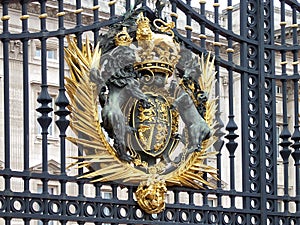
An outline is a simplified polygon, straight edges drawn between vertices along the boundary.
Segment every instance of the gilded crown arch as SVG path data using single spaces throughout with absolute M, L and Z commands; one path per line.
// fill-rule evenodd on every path
M 156 19 L 152 21 L 141 12 L 136 18 L 134 29 L 121 26 L 117 29 L 111 28 L 107 35 L 102 35 L 93 50 L 88 38 L 81 51 L 77 46 L 75 39 L 69 39 L 65 58 L 71 70 L 71 76 L 66 78 L 66 88 L 71 100 L 71 127 L 77 136 L 67 138 L 72 142 L 83 149 L 83 156 L 73 157 L 79 161 L 74 163 L 80 167 L 87 167 L 90 171 L 78 178 L 88 178 L 95 182 L 111 181 L 127 185 L 137 186 L 136 195 L 138 203 L 142 209 L 151 214 L 161 212 L 165 207 L 165 196 L 168 186 L 183 186 L 200 189 L 214 186 L 202 177 L 204 173 L 212 179 L 217 181 L 217 170 L 205 163 L 205 159 L 216 153 L 208 152 L 208 148 L 217 140 L 214 135 L 215 129 L 214 114 L 216 110 L 216 99 L 213 95 L 214 80 L 215 76 L 213 58 L 209 53 L 207 57 L 199 57 L 176 41 L 173 31 L 174 23 Z M 111 37 L 111 32 L 116 34 Z M 106 43 L 112 43 L 111 47 Z

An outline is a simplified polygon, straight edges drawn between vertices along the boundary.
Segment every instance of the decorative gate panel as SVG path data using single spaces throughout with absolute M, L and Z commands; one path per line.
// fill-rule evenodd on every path
M 226 4 L 222 1 L 145 0 L 141 1 L 87 0 L 41 0 L 37 1 L 23 0 L 1 0 L 1 22 L 0 123 L 0 224 L 187 224 L 292 225 L 300 224 L 300 141 L 299 118 L 299 40 L 300 4 L 294 0 L 263 1 L 247 0 L 235 5 L 229 0 Z M 82 156 L 82 148 L 74 146 L 66 140 L 66 136 L 72 135 L 69 126 L 69 100 L 65 88 L 65 76 L 70 73 L 64 58 L 68 37 L 76 37 L 79 49 L 88 37 L 95 46 L 99 36 L 106 33 L 109 27 L 122 22 L 126 11 L 134 8 L 134 2 L 144 10 L 144 14 L 151 20 L 161 18 L 175 23 L 174 33 L 177 40 L 188 49 L 200 56 L 211 52 L 215 57 L 216 85 L 214 90 L 218 105 L 215 116 L 217 140 L 211 150 L 217 153 L 205 162 L 217 168 L 219 180 L 213 181 L 206 173 L 202 177 L 217 188 L 195 189 L 175 186 L 168 188 L 166 208 L 159 214 L 146 214 L 138 205 L 135 197 L 136 185 L 125 186 L 112 182 L 92 182 L 88 179 L 78 179 L 88 169 L 69 167 L 75 161 L 69 157 Z

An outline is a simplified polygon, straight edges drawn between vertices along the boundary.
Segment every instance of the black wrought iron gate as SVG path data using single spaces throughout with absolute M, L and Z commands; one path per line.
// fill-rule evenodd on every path
M 131 8 L 133 1 L 102 1 L 98 0 L 88 1 L 41 0 L 37 1 L 21 0 L 2 0 L 1 35 L 0 110 L 0 224 L 210 224 L 293 225 L 300 224 L 300 141 L 299 118 L 299 40 L 300 3 L 295 0 L 246 0 L 232 6 L 232 1 L 202 1 L 180 0 L 160 1 L 166 5 L 160 16 L 176 22 L 177 26 L 175 32 L 179 39 L 195 53 L 212 51 L 216 57 L 215 65 L 217 85 L 215 92 L 220 99 L 216 118 L 219 124 L 218 141 L 214 147 L 218 154 L 211 160 L 218 169 L 220 179 L 215 190 L 196 190 L 180 187 L 172 187 L 167 197 L 169 201 L 166 208 L 161 214 L 149 215 L 142 212 L 134 200 L 134 187 L 122 187 L 113 183 L 100 183 L 90 184 L 89 180 L 77 179 L 77 175 L 83 173 L 83 169 L 71 170 L 66 168 L 74 151 L 66 141 L 66 132 L 68 125 L 68 100 L 65 93 L 64 77 L 67 72 L 64 60 L 64 48 L 66 35 L 76 35 L 79 45 L 87 34 L 95 40 L 107 27 L 122 20 L 122 13 Z M 155 1 L 144 0 L 141 4 L 149 15 L 155 16 Z

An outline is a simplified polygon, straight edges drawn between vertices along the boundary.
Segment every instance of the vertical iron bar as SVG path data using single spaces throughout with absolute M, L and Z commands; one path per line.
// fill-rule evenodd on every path
M 94 185 L 95 189 L 95 198 L 98 199 L 96 200 L 101 199 L 101 189 L 100 191 L 101 186 L 100 182 L 96 182 Z M 101 210 L 97 210 L 97 213 L 94 215 L 98 218 L 101 218 Z M 100 203 L 97 203 L 97 208 L 99 207 L 100 209 Z M 101 224 L 99 221 L 99 225 Z M 98 225 L 96 222 L 95 225 L 97 224 Z
M 273 163 L 277 161 L 277 153 L 273 150 L 277 148 L 277 143 L 272 140 L 276 140 L 276 80 L 268 78 L 266 78 L 266 95 L 268 98 L 265 102 L 266 111 L 265 113 L 265 117 L 268 122 L 265 126 L 265 151 L 264 149 L 265 157 L 265 162 L 266 174 L 264 175 L 268 189 L 267 197 L 267 201 L 265 207 L 267 214 L 267 221 L 274 221 L 275 225 L 275 217 L 270 214 L 276 212 L 277 206 L 277 201 L 269 197 L 277 195 L 277 180 L 272 178 L 277 177 L 277 163 Z M 261 23 L 264 28 L 265 33 L 264 42 L 265 45 L 270 45 L 274 46 L 274 8 L 274 4 L 272 0 L 269 0 L 264 3 L 265 10 L 267 10 L 264 16 L 264 21 Z M 265 71 L 266 77 L 275 74 L 275 54 L 274 50 L 265 49 L 264 54 Z M 275 124 L 275 126 L 271 126 L 271 124 Z M 275 207 L 270 207 L 273 205 Z M 268 150 L 273 149 L 270 151 Z
M 300 142 L 299 119 L 299 97 L 298 92 L 299 94 L 299 88 L 298 84 L 300 79 L 296 79 L 293 81 L 294 83 L 294 132 L 291 138 L 294 142 L 292 146 L 294 149 L 293 153 L 292 151 L 292 156 L 294 160 L 295 174 L 295 183 L 294 181 L 296 197 L 297 200 L 295 201 L 296 207 L 296 211 L 300 213 L 300 157 Z M 292 18 L 293 40 L 293 44 L 294 46 L 298 45 L 298 33 L 297 14 L 296 7 L 294 4 L 292 7 Z M 298 54 L 298 50 L 294 50 L 293 53 L 293 75 L 299 77 L 299 73 L 298 71 L 299 67 Z M 300 224 L 300 218 L 296 219 L 296 224 Z
M 286 80 L 282 80 L 282 86 L 283 94 L 282 92 L 283 99 L 282 97 L 283 117 L 283 129 L 280 135 L 281 140 L 283 141 L 278 145 L 282 146 L 282 150 L 280 151 L 280 155 L 282 156 L 284 168 L 284 196 L 286 197 L 284 201 L 284 211 L 288 213 L 289 203 L 288 199 L 289 191 L 289 163 L 289 157 L 291 153 L 291 151 L 288 146 L 292 143 L 288 140 L 291 136 L 291 135 L 288 129 L 287 107 L 287 99 L 286 101 L 287 95 L 287 84 Z
M 260 105 L 260 110 L 258 118 L 258 123 L 260 124 L 259 129 L 259 136 L 258 149 L 260 149 L 259 157 L 261 166 L 259 174 L 260 182 L 259 192 L 260 194 L 260 206 L 259 208 L 261 212 L 260 220 L 261 224 L 267 224 L 266 205 L 266 181 L 265 176 L 266 172 L 265 163 L 265 145 L 264 141 L 265 127 L 264 125 L 265 121 L 265 91 L 264 86 L 265 82 L 264 59 L 264 29 L 263 25 L 264 11 L 264 6 L 263 1 L 258 1 L 257 8 L 258 13 L 257 14 L 259 21 L 257 28 L 258 30 L 257 32 L 258 36 L 257 41 L 258 39 L 258 55 L 257 53 L 258 61 L 258 86 L 259 84 L 258 94 L 259 98 L 258 101 Z
M 48 92 L 47 77 L 47 44 L 46 42 L 47 40 L 45 36 L 41 38 L 41 90 L 40 94 L 38 98 L 38 102 L 42 104 L 37 110 L 43 115 L 37 119 L 40 123 L 42 128 L 42 170 L 45 175 L 48 173 L 48 141 L 47 137 L 48 133 L 48 128 L 52 120 L 47 114 L 53 110 L 48 105 L 52 100 Z M 45 33 L 47 32 L 46 27 L 46 16 L 47 18 L 46 10 L 46 6 L 45 1 L 40 1 L 41 7 L 40 21 L 41 23 L 41 32 Z M 46 180 L 43 184 L 43 193 L 48 193 L 48 186 Z
M 275 73 L 275 59 L 274 51 L 266 48 L 267 45 L 274 45 L 274 33 L 273 0 L 258 1 L 258 19 L 260 20 L 257 27 L 258 31 L 258 58 L 259 92 L 259 105 L 260 109 L 258 122 L 260 127 L 259 130 L 259 153 L 260 161 L 259 159 L 260 167 L 260 207 L 261 215 L 260 219 L 262 224 L 266 224 L 272 220 L 270 213 L 275 210 L 268 206 L 277 204 L 278 203 L 269 197 L 276 194 L 276 181 L 271 177 L 276 176 L 276 166 L 271 167 L 266 164 L 269 162 L 276 162 L 276 154 L 274 154 L 273 150 L 276 146 L 272 139 L 275 138 L 275 133 L 276 129 L 272 126 L 268 126 L 268 124 L 276 124 L 276 113 L 275 109 L 276 105 L 275 98 L 275 81 L 267 77 Z
M 241 17 L 243 17 L 243 13 L 245 12 L 247 16 L 247 25 L 245 31 L 241 26 L 241 35 L 245 35 L 249 39 L 257 42 L 255 45 L 248 44 L 241 45 L 241 58 L 243 55 L 245 61 L 244 64 L 249 71 L 248 78 L 243 76 L 241 78 L 245 83 L 242 90 L 247 90 L 247 95 L 242 95 L 242 108 L 247 107 L 248 109 L 245 120 L 242 115 L 242 120 L 245 124 L 242 129 L 242 150 L 244 143 L 248 146 L 248 151 L 243 151 L 242 158 L 246 164 L 242 167 L 249 167 L 249 171 L 248 174 L 244 174 L 243 185 L 244 185 L 243 189 L 248 190 L 252 193 L 259 194 L 260 178 L 260 168 L 259 164 L 260 158 L 259 152 L 261 151 L 258 140 L 260 133 L 259 123 L 260 113 L 260 108 L 258 96 L 259 96 L 259 85 L 258 66 L 260 63 L 258 56 L 259 48 L 258 43 L 258 33 L 259 35 L 258 25 L 260 20 L 258 6 L 251 0 L 248 1 L 241 4 Z M 254 197 L 250 197 L 243 202 L 245 208 L 249 205 L 249 209 L 253 208 L 252 202 L 255 205 L 254 209 L 259 209 L 259 198 Z M 246 224 L 250 224 L 252 219 L 255 218 L 252 214 L 248 214 L 245 218 Z M 240 25 L 243 26 L 246 21 Z M 241 21 L 246 20 L 244 17 Z M 252 121 L 248 119 L 252 117 Z M 243 65 L 241 61 L 241 66 Z
M 174 204 L 179 204 L 179 191 L 175 190 L 173 190 L 174 196 Z
M 205 43 L 207 36 L 205 34 L 205 22 L 201 22 L 200 25 L 200 35 L 199 35 L 201 43 L 200 44 L 201 48 L 206 49 L 206 45 Z M 199 1 L 200 3 L 200 14 L 204 16 L 205 18 L 205 7 L 206 1 Z
M 189 205 L 194 205 L 194 193 L 191 191 L 188 192 L 189 200 Z
M 27 38 L 20 40 L 22 41 L 23 55 L 22 53 L 23 59 L 23 129 L 24 135 L 23 139 L 24 145 L 24 157 L 23 161 L 24 164 L 23 169 L 26 175 L 23 179 L 24 181 L 24 193 L 30 193 L 29 188 L 29 179 L 30 181 L 29 172 L 29 159 L 30 161 L 29 152 L 29 138 L 30 140 L 29 131 L 29 108 L 30 110 L 29 103 L 29 82 L 28 75 L 29 77 L 28 70 L 29 72 L 28 63 L 28 56 L 29 58 L 28 49 L 28 38 Z M 20 18 L 22 21 L 22 33 L 24 34 L 28 33 L 28 23 L 27 6 L 28 2 L 26 0 L 22 1 L 21 0 L 22 8 L 22 15 Z M 26 204 L 25 213 L 29 213 L 29 201 L 30 200 L 26 199 Z M 30 224 L 30 220 L 31 219 L 27 218 L 23 220 L 25 225 L 29 225 Z
M 243 149 L 242 154 L 242 166 L 243 164 L 242 171 L 243 176 L 242 179 L 242 188 L 243 192 L 248 194 L 243 199 L 243 208 L 249 211 L 250 207 L 250 199 L 248 196 L 250 193 L 250 180 L 249 176 L 250 172 L 249 165 L 250 160 L 249 153 L 249 137 L 248 120 L 250 112 L 249 111 L 249 104 L 248 95 L 242 93 L 249 93 L 248 82 L 249 84 L 249 75 L 246 71 L 241 74 L 241 90 L 244 90 L 241 94 L 241 120 L 243 125 L 242 128 L 242 139 L 241 148 Z M 247 1 L 240 1 L 240 36 L 246 38 L 247 36 L 247 29 L 248 25 L 247 22 L 247 18 L 245 15 L 249 16 L 247 12 Z M 240 63 L 242 67 L 247 68 L 248 66 L 248 46 L 246 42 L 242 42 L 240 49 Z M 248 213 L 245 219 L 246 223 L 250 223 L 250 217 Z
M 23 57 L 23 98 L 24 128 L 24 171 L 27 172 L 29 171 L 29 106 L 29 94 L 28 67 L 28 39 L 26 38 L 27 39 L 22 39 Z M 27 32 L 28 34 L 28 24 L 27 5 L 27 1 L 22 1 L 22 15 L 20 19 L 22 20 L 22 33 L 26 34 Z M 29 179 L 25 179 L 27 180 L 24 180 L 24 190 L 25 192 L 29 191 Z
M 48 133 L 48 128 L 52 121 L 52 117 L 51 119 L 48 114 L 49 113 L 54 110 L 48 105 L 52 100 L 48 92 L 47 77 L 47 37 L 46 20 L 47 16 L 46 9 L 46 1 L 40 0 L 40 16 L 39 14 L 40 22 L 40 26 L 41 34 L 45 34 L 40 38 L 41 46 L 41 91 L 39 95 L 37 100 L 40 104 L 40 107 L 36 110 L 42 115 L 37 119 L 42 129 L 41 136 L 42 134 L 42 171 L 43 175 L 42 182 L 43 186 L 42 195 L 49 196 L 48 189 L 48 141 L 47 137 Z M 44 202 L 44 206 L 43 213 L 46 214 L 48 213 L 48 202 L 45 198 Z M 42 219 L 43 224 L 48 224 L 48 219 Z
M 287 81 L 286 79 L 282 79 L 282 91 L 283 89 L 282 97 L 283 119 L 283 128 L 280 137 L 282 139 L 281 143 L 278 144 L 283 147 L 281 151 L 280 152 L 281 157 L 282 155 L 284 170 L 284 196 L 286 197 L 283 202 L 284 202 L 284 212 L 288 213 L 289 209 L 289 200 L 288 202 L 289 188 L 289 157 L 291 153 L 291 151 L 289 147 L 291 143 L 289 140 L 291 136 L 289 129 L 288 129 L 287 100 L 288 95 L 287 90 Z M 286 30 L 285 27 L 286 23 L 285 18 L 285 1 L 283 0 L 281 3 L 281 44 L 282 46 L 286 46 L 285 34 Z M 287 76 L 287 72 L 286 63 L 287 65 L 286 56 L 286 51 L 282 49 L 281 54 L 281 72 L 283 76 Z
M 185 25 L 186 33 L 186 38 L 189 40 L 191 40 L 192 31 L 193 29 L 191 25 L 191 12 L 185 12 L 186 16 L 186 27 Z M 191 0 L 186 0 L 186 4 L 189 6 L 191 6 Z
M 69 121 L 65 117 L 69 115 L 69 111 L 65 108 L 68 106 L 69 102 L 65 95 L 64 72 L 65 67 L 64 60 L 64 21 L 63 4 L 63 0 L 59 0 L 58 3 L 58 7 L 59 11 L 58 14 L 58 19 L 60 34 L 60 36 L 58 36 L 59 48 L 59 94 L 56 100 L 56 105 L 60 108 L 54 113 L 59 116 L 59 118 L 56 122 L 57 125 L 60 131 L 60 143 L 61 163 L 61 174 L 65 175 L 66 164 L 65 159 L 66 158 L 65 147 L 66 130 L 69 124 Z M 65 184 L 61 186 L 64 190 L 65 192 Z M 62 194 L 64 193 L 63 191 Z
M 131 0 L 126 0 L 126 4 L 125 7 L 126 11 L 130 10 L 131 8 Z
M 4 84 L 4 136 L 5 144 L 4 142 L 5 154 L 5 160 L 4 164 L 5 166 L 5 170 L 10 173 L 10 101 L 9 88 L 10 84 L 9 67 L 9 33 L 10 35 L 9 28 L 9 22 L 10 17 L 8 14 L 8 5 L 9 1 L 4 1 L 2 2 L 3 10 L 3 15 L 1 19 L 3 24 L 3 31 L 2 33 L 6 35 L 6 38 L 2 40 L 3 44 L 3 62 Z M 5 188 L 6 190 L 10 190 L 10 177 L 6 176 L 5 179 Z
M 55 103 L 58 107 L 58 110 L 54 113 L 59 117 L 55 124 L 58 126 L 60 133 L 59 135 L 60 139 L 60 167 L 60 171 L 62 176 L 66 176 L 66 130 L 70 122 L 66 118 L 70 112 L 65 108 L 68 106 L 69 102 L 65 94 L 64 79 L 64 71 L 65 67 L 64 62 L 64 30 L 65 32 L 64 23 L 64 15 L 65 15 L 64 11 L 63 0 L 58 0 L 58 11 L 57 15 L 58 19 L 58 26 L 60 33 L 58 37 L 59 49 L 59 93 Z M 66 198 L 66 179 L 62 179 L 60 182 L 61 196 Z M 62 215 L 66 215 L 67 211 L 66 210 L 66 203 L 63 199 L 62 203 Z M 64 220 L 61 220 L 60 223 L 65 224 L 68 222 Z
M 99 10 L 100 6 L 99 4 L 99 0 L 94 0 L 93 3 L 93 10 L 94 24 L 100 23 L 99 22 Z M 99 34 L 99 30 L 101 29 L 97 28 L 93 30 L 94 38 L 94 46 L 96 46 Z
M 11 165 L 10 160 L 10 101 L 9 88 L 10 84 L 9 73 L 9 33 L 10 35 L 9 28 L 9 22 L 10 17 L 8 14 L 8 6 L 9 0 L 4 0 L 6 1 L 2 1 L 2 18 L 1 18 L 3 25 L 3 33 L 6 37 L 2 40 L 3 44 L 3 65 L 4 87 L 4 141 L 5 139 L 4 148 L 4 154 L 5 152 L 4 160 L 5 160 L 4 164 L 6 175 L 4 175 L 5 189 L 6 193 L 11 193 L 11 188 L 10 181 L 11 175 L 9 175 L 11 171 L 10 166 Z M 11 208 L 10 204 L 11 202 L 9 197 L 7 197 L 7 204 L 5 207 L 5 212 L 9 215 L 11 212 Z M 6 216 L 5 221 L 5 225 L 11 225 L 11 218 Z
M 111 186 L 112 190 L 112 197 L 113 201 L 117 201 L 118 197 L 117 199 L 117 186 L 116 184 L 112 184 Z M 118 218 L 118 214 L 117 210 L 118 210 L 115 206 L 113 209 L 113 218 L 117 218 L 116 219 Z M 112 223 L 112 225 L 119 225 L 116 223 Z
M 110 19 L 112 19 L 116 16 L 115 13 L 115 8 L 116 10 L 115 5 L 116 1 L 114 0 L 110 0 L 112 1 L 108 2 L 108 4 L 110 8 Z
M 242 157 L 243 165 L 247 165 L 249 162 L 249 156 L 248 154 L 249 150 L 248 143 L 248 135 L 249 131 L 247 126 L 243 126 L 242 133 L 242 144 L 243 148 Z M 241 24 L 240 31 L 240 35 L 243 37 L 247 37 L 247 30 L 244 28 L 247 23 L 246 17 L 244 16 L 246 9 L 247 5 L 246 2 L 241 2 L 240 8 L 241 8 L 240 18 Z M 248 97 L 247 95 L 241 94 L 241 105 L 242 103 L 241 111 L 242 121 L 247 121 L 249 116 L 248 109 Z M 241 169 L 243 169 L 243 190 L 244 192 L 248 192 L 250 190 L 249 185 L 249 170 L 247 166 L 245 166 Z M 247 68 L 247 44 L 248 43 L 244 42 L 241 45 L 241 57 L 240 61 L 241 65 L 242 66 Z M 247 73 L 243 73 L 242 75 L 241 73 L 241 89 L 244 90 L 248 90 L 248 75 Z
M 274 163 L 277 159 L 275 150 L 276 148 L 276 142 L 272 141 L 272 140 L 276 139 L 276 127 L 272 125 L 276 123 L 276 105 L 275 80 L 268 77 L 275 74 L 275 55 L 274 50 L 266 48 L 266 46 L 274 46 L 274 9 L 272 0 L 267 0 L 260 3 L 258 7 L 259 11 L 258 18 L 260 19 L 258 27 L 258 40 L 259 44 L 258 48 L 259 58 L 259 73 L 260 77 L 259 94 L 261 103 L 260 105 L 261 109 L 260 116 L 261 120 L 259 120 L 260 128 L 259 133 L 261 142 L 259 148 L 263 151 L 259 151 L 260 161 L 260 183 L 261 205 L 260 209 L 262 213 L 261 218 L 261 223 L 271 223 L 278 224 L 274 221 L 277 219 L 270 214 L 276 211 L 277 203 L 278 202 L 271 197 L 277 194 L 277 180 L 272 178 L 277 176 L 276 165 L 278 164 Z M 273 162 L 273 166 L 269 166 L 272 164 Z
M 76 16 L 76 27 L 79 28 L 82 26 L 82 16 L 81 12 L 83 11 L 81 3 L 81 0 L 76 0 L 76 12 L 75 10 Z M 82 32 L 77 32 L 76 34 L 77 44 L 80 49 L 82 48 Z
M 223 122 L 220 117 L 221 112 L 220 111 L 220 100 L 218 97 L 217 102 L 217 109 L 216 116 L 217 126 L 216 128 L 217 130 L 215 135 L 219 138 L 217 140 L 214 144 L 214 147 L 217 152 L 217 163 L 218 177 L 217 186 L 220 191 L 222 189 L 221 164 L 221 150 L 224 144 L 222 137 L 224 134 L 221 130 L 224 126 Z M 220 49 L 219 30 L 216 29 L 214 33 L 214 41 L 213 46 L 214 44 L 215 62 L 215 66 L 216 76 L 215 95 L 216 97 L 220 96 L 220 67 L 219 63 L 220 55 Z M 220 5 L 218 0 L 215 0 L 213 5 L 214 7 L 214 20 L 215 24 L 219 25 L 219 9 Z M 222 206 L 222 201 L 221 194 L 217 194 L 217 206 L 220 207 Z
M 235 141 L 235 139 L 239 136 L 234 133 L 237 128 L 237 126 L 234 120 L 234 104 L 233 100 L 234 96 L 233 89 L 233 72 L 232 68 L 228 68 L 228 81 L 229 85 L 228 89 L 229 105 L 229 117 L 228 115 L 229 120 L 226 129 L 229 133 L 225 136 L 229 141 L 226 145 L 227 148 L 229 152 L 230 166 L 230 188 L 231 192 L 235 192 L 235 151 L 238 145 Z M 228 14 L 228 30 L 232 32 L 232 9 L 233 9 L 231 0 L 228 0 L 228 4 L 227 8 Z M 233 61 L 233 52 L 234 52 L 231 38 L 229 36 L 228 39 L 228 47 L 227 52 L 228 56 L 228 60 L 232 65 Z M 234 195 L 230 195 L 231 207 L 235 207 L 235 197 Z
M 82 25 L 82 16 L 81 12 L 83 11 L 82 9 L 81 0 L 76 0 L 76 27 L 81 27 Z M 84 183 L 82 180 L 78 180 L 77 182 L 78 186 L 78 197 L 81 199 L 85 198 L 84 197 Z M 82 49 L 82 32 L 77 32 L 76 35 L 77 45 L 79 49 Z M 78 155 L 80 158 L 83 154 L 83 151 L 82 146 L 78 146 Z M 83 168 L 78 168 L 78 174 L 80 177 L 83 173 Z M 83 204 L 84 203 L 80 202 L 80 208 L 84 209 L 83 208 Z M 82 134 L 81 135 L 80 133 L 79 138 L 82 138 Z M 81 161 L 81 159 L 78 160 Z M 82 214 L 84 213 L 82 212 L 81 212 Z
M 172 1 L 171 6 L 171 11 L 172 11 L 170 15 L 171 15 L 172 19 L 172 20 L 175 24 L 175 29 L 177 26 L 177 22 L 178 14 L 176 13 L 177 11 L 177 5 L 176 1 Z

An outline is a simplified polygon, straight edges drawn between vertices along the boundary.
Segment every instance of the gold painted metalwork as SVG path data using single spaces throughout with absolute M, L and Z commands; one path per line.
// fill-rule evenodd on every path
M 150 26 L 150 22 L 148 18 L 146 17 L 144 17 L 143 13 L 141 13 L 139 18 L 136 23 L 137 23 L 137 27 L 136 38 L 138 41 L 148 41 L 152 40 L 153 36 L 152 30 L 151 30 Z
M 20 18 L 20 20 L 25 20 L 29 18 L 31 16 L 27 15 L 22 15 Z
M 41 14 L 39 15 L 39 19 L 44 19 L 48 17 L 48 14 L 46 13 Z
M 290 27 L 293 28 L 298 28 L 299 26 L 299 24 L 291 24 Z
M 174 37 L 174 32 L 171 30 L 175 27 L 175 23 L 173 22 L 171 22 L 167 23 L 160 19 L 156 19 L 153 21 L 153 25 L 159 30 L 164 33 L 170 33 L 172 37 L 173 39 Z M 157 24 L 161 23 L 162 25 L 160 26 Z
M 133 118 L 135 118 L 139 121 L 133 121 L 133 127 L 137 129 L 136 137 L 141 149 L 147 154 L 155 157 L 163 152 L 166 147 L 172 133 L 172 130 L 167 127 L 171 127 L 172 119 L 172 115 L 169 111 L 170 106 L 167 100 L 160 95 L 161 100 L 155 99 L 150 97 L 148 100 L 150 106 L 147 108 L 143 108 L 142 104 L 138 104 L 133 107 Z M 146 93 L 149 95 L 157 97 L 154 93 Z
M 117 1 L 118 0 L 114 0 L 109 2 L 108 3 L 109 7 L 110 6 L 114 5 Z
M 176 134 L 178 132 L 179 122 L 179 112 L 176 110 L 171 110 L 172 118 L 172 123 L 171 127 L 172 135 Z
M 282 21 L 278 24 L 280 24 L 280 26 L 286 26 L 287 24 L 287 22 L 286 21 Z
M 115 42 L 116 46 L 129 46 L 132 42 L 133 38 L 131 38 L 127 31 L 127 28 L 125 27 L 123 27 L 122 31 L 118 33 L 115 37 Z
M 98 10 L 100 7 L 100 5 L 96 5 L 92 7 L 92 10 Z
M 77 9 L 73 12 L 76 14 L 82 13 L 84 10 L 83 8 L 78 8 L 80 9 Z
M 172 17 L 178 18 L 178 14 L 174 12 L 171 12 L 170 15 Z
M 222 46 L 221 42 L 213 42 L 214 47 L 215 46 L 220 46 L 218 47 Z
M 187 25 L 186 24 L 185 29 L 188 30 L 192 31 L 193 29 L 193 27 L 189 25 Z
M 149 19 L 141 13 L 139 18 L 137 21 L 137 29 L 136 36 L 140 49 L 137 53 L 137 61 L 135 64 L 135 70 L 139 71 L 146 69 L 153 72 L 161 72 L 165 73 L 170 77 L 173 73 L 174 69 L 180 57 L 179 55 L 180 47 L 178 43 L 173 40 L 174 34 L 171 28 L 174 28 L 175 24 L 174 22 L 167 23 L 161 20 L 157 19 L 154 21 L 154 25 L 157 29 L 166 34 L 157 34 L 152 32 Z M 166 35 L 168 32 L 172 36 Z M 161 26 L 158 25 L 160 22 Z
M 162 148 L 166 145 L 166 135 L 168 134 L 168 130 L 166 124 L 158 124 L 157 127 L 157 133 L 155 138 L 156 142 L 156 144 L 154 146 L 154 151 L 156 152 Z
M 66 14 L 66 12 L 65 12 L 61 11 L 63 12 L 59 12 L 55 15 L 58 17 L 65 16 Z
M 10 16 L 9 15 L 5 15 L 1 17 L 2 22 L 3 21 L 11 19 L 10 18 Z
M 67 137 L 67 139 L 76 145 L 79 145 L 85 152 L 85 156 L 73 157 L 76 161 L 69 166 L 93 168 L 98 168 L 79 177 L 92 179 L 92 182 L 119 181 L 125 184 L 135 184 L 139 186 L 136 192 L 137 201 L 141 208 L 146 212 L 151 214 L 161 212 L 165 207 L 165 195 L 167 190 L 167 186 L 184 186 L 192 188 L 215 187 L 202 177 L 203 173 L 207 173 L 211 177 L 217 180 L 217 173 L 216 169 L 204 163 L 204 160 L 216 153 L 206 151 L 216 140 L 214 127 L 215 127 L 214 117 L 216 110 L 216 100 L 210 97 L 206 103 L 206 111 L 204 118 L 206 122 L 212 131 L 212 137 L 202 142 L 202 147 L 200 151 L 196 151 L 189 154 L 183 153 L 183 160 L 179 162 L 171 172 L 165 173 L 166 167 L 166 163 L 162 161 L 154 165 L 149 166 L 147 162 L 142 161 L 140 156 L 136 156 L 131 163 L 125 162 L 119 159 L 114 148 L 110 144 L 106 138 L 99 121 L 99 109 L 97 105 L 98 94 L 97 85 L 90 80 L 89 73 L 91 68 L 96 68 L 100 70 L 101 49 L 98 44 L 93 51 L 88 39 L 83 43 L 81 51 L 78 47 L 75 39 L 68 38 L 68 46 L 65 50 L 65 59 L 70 69 L 70 76 L 65 78 L 66 82 L 66 88 L 70 101 L 70 105 L 68 109 L 71 111 L 70 120 L 70 125 L 72 129 L 77 137 Z M 156 34 L 151 31 L 150 35 L 140 36 L 139 42 L 139 46 L 145 47 L 142 42 L 150 42 L 153 46 L 150 52 L 154 51 L 159 45 L 164 46 L 163 52 L 170 50 L 174 52 L 173 59 L 170 54 L 165 60 L 165 64 L 160 60 L 153 62 L 153 59 L 144 61 L 139 61 L 135 64 L 136 68 L 147 68 L 151 71 L 164 71 L 168 75 L 171 70 L 176 64 L 179 58 L 178 53 L 180 49 L 178 44 L 174 42 L 171 36 L 160 34 Z M 202 72 L 198 82 L 201 89 L 210 95 L 213 91 L 215 77 L 213 60 L 210 62 L 210 54 L 205 61 L 203 55 L 199 60 L 200 69 Z M 165 142 L 166 126 L 162 123 L 155 135 L 158 141 L 155 150 L 159 151 L 162 147 L 161 143 Z M 172 135 L 178 131 L 179 115 L 177 110 L 170 109 L 172 119 L 169 123 Z M 146 132 L 152 129 L 150 124 L 144 124 L 138 127 L 139 138 L 146 143 Z M 159 102 L 156 113 L 160 113 L 162 121 L 166 116 L 167 105 L 163 102 Z M 139 108 L 140 112 L 140 120 L 150 120 L 153 113 L 144 108 Z M 139 21 L 147 25 L 147 19 L 142 17 Z M 88 138 L 82 138 L 78 133 L 84 133 Z M 141 57 L 141 51 L 138 49 L 137 54 Z M 149 36 L 153 37 L 150 39 L 142 39 Z M 166 99 L 171 104 L 173 100 Z M 159 94 L 164 95 L 163 90 Z M 166 69 L 167 64 L 170 68 Z M 140 167 L 144 169 L 137 169 Z
M 167 192 L 166 184 L 164 181 L 155 179 L 149 179 L 148 181 L 144 181 L 140 183 L 136 192 L 137 201 L 141 208 L 150 214 L 155 214 L 161 212 L 165 207 L 165 195 Z
M 232 48 L 227 48 L 226 51 L 228 53 L 234 53 L 234 49 Z
M 203 39 L 207 39 L 207 36 L 203 34 L 201 34 L 200 33 L 199 38 Z
M 125 164 L 117 157 L 113 148 L 108 142 L 103 132 L 98 118 L 97 95 L 97 86 L 89 80 L 89 69 L 94 65 L 98 65 L 101 57 L 101 52 L 98 45 L 92 53 L 88 39 L 83 46 L 82 51 L 77 47 L 76 40 L 72 39 L 68 39 L 69 47 L 65 49 L 66 54 L 65 59 L 70 69 L 70 77 L 66 77 L 66 88 L 70 101 L 69 111 L 71 111 L 70 125 L 75 134 L 82 132 L 89 136 L 89 140 L 77 137 L 68 137 L 68 140 L 77 145 L 81 145 L 84 151 L 90 153 L 89 155 L 78 157 L 73 157 L 74 159 L 83 160 L 72 163 L 70 166 L 77 165 L 80 169 L 87 166 L 90 167 L 94 164 L 104 164 L 107 165 L 98 170 L 79 177 L 80 178 L 94 178 L 98 176 L 103 176 L 92 181 L 95 182 L 102 182 L 116 180 L 124 180 L 127 182 L 139 184 L 142 181 L 148 179 L 148 174 L 136 169 L 129 164 Z
M 289 62 L 285 61 L 283 61 L 279 63 L 281 64 L 279 65 L 285 65 Z

